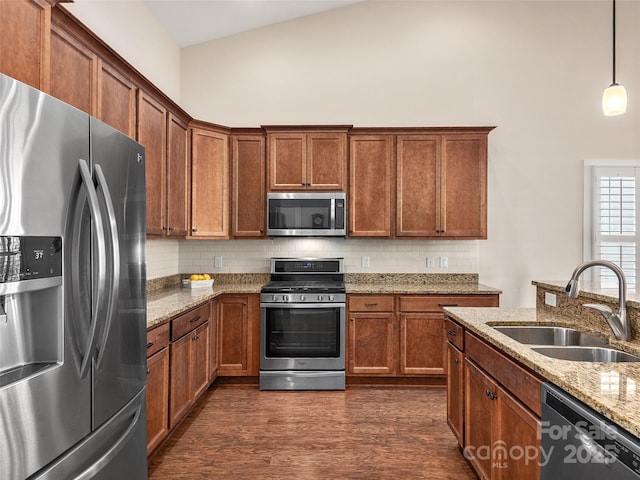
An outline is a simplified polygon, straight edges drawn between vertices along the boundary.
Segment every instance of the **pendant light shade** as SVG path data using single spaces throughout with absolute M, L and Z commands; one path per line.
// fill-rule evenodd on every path
M 624 86 L 617 84 L 613 84 L 604 91 L 602 99 L 602 107 L 605 116 L 613 116 L 625 113 L 627 105 L 627 94 Z
M 613 36 L 612 64 L 613 80 L 611 85 L 604 91 L 602 99 L 602 107 L 605 116 L 613 116 L 625 113 L 627 105 L 627 95 L 625 87 L 616 83 L 616 0 L 613 0 L 612 30 Z

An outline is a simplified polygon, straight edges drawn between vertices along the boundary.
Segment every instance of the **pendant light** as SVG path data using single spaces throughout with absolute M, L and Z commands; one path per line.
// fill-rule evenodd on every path
M 613 0 L 613 57 L 613 80 L 611 85 L 603 92 L 602 103 L 603 111 L 605 116 L 613 116 L 625 113 L 627 104 L 627 95 L 624 86 L 620 85 L 616 82 L 616 0 Z

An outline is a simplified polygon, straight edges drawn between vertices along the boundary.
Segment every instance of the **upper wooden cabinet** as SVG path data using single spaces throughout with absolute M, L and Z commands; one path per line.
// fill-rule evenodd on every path
M 133 82 L 109 64 L 99 58 L 98 64 L 97 109 L 95 115 L 99 119 L 132 138 L 135 138 L 136 124 L 136 96 L 137 88 Z
M 321 131 L 291 131 L 294 127 L 264 127 L 267 132 L 268 154 L 268 189 L 272 191 L 319 190 L 344 191 L 346 185 L 347 159 L 347 127 L 323 127 Z
M 137 112 L 137 129 L 136 140 L 145 147 L 147 214 L 147 236 L 185 237 L 187 233 L 190 171 L 187 153 L 187 123 L 167 109 L 166 105 L 141 89 L 138 91 Z
M 231 140 L 232 173 L 231 178 L 232 201 L 231 216 L 232 220 L 231 233 L 234 238 L 259 238 L 265 236 L 265 206 L 266 202 L 265 185 L 266 172 L 265 165 L 265 136 L 261 133 L 232 135 Z
M 1 0 L 0 5 L 0 72 L 6 74 L 35 88 L 47 91 L 49 75 L 48 68 L 49 64 L 47 55 L 49 50 L 51 10 L 50 4 L 44 0 Z
M 222 238 L 229 238 L 229 210 L 228 187 L 229 182 L 228 151 L 229 135 L 221 130 L 198 123 L 198 127 L 191 127 L 191 169 L 192 173 L 191 188 L 191 237 Z
M 483 239 L 487 237 L 487 135 L 491 128 L 484 128 L 474 132 L 471 128 L 464 131 L 434 135 L 398 135 L 396 148 L 397 170 L 396 190 L 397 194 L 396 217 L 396 237 L 435 237 Z
M 394 200 L 394 192 L 393 185 L 395 161 L 393 151 L 394 139 L 392 135 L 355 135 L 350 137 L 349 180 L 349 190 L 348 195 L 349 209 L 348 213 L 349 223 L 349 237 L 363 236 L 390 237 L 392 233 L 391 224 Z

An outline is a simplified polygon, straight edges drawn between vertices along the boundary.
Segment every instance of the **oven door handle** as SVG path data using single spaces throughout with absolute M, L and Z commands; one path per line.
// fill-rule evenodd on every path
M 284 309 L 303 308 L 346 308 L 346 303 L 261 303 L 260 306 L 262 308 L 280 308 Z

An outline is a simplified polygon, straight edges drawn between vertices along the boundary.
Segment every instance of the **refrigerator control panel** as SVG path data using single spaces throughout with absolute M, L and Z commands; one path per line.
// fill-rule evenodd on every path
M 43 278 L 62 276 L 62 237 L 9 236 L 0 236 L 0 283 L 4 283 Z

